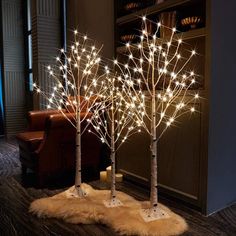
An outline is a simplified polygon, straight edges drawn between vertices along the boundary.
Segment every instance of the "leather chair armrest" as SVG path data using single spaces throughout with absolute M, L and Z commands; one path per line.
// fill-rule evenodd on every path
M 41 111 L 32 111 L 28 112 L 28 125 L 29 123 L 28 130 L 31 131 L 41 131 L 45 129 L 45 126 L 46 118 L 53 114 L 58 114 L 61 112 L 58 110 L 43 110 Z

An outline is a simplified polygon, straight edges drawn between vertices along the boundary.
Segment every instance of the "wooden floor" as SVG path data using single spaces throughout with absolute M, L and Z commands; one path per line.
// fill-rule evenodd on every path
M 87 235 L 106 236 L 118 235 L 119 234 L 104 225 L 74 225 L 66 223 L 60 220 L 52 219 L 40 219 L 35 216 L 28 213 L 28 208 L 31 202 L 35 199 L 48 196 L 51 196 L 63 190 L 63 189 L 50 190 L 48 189 L 39 189 L 31 187 L 23 187 L 21 181 L 20 175 L 14 172 L 13 176 L 10 176 L 10 169 L 8 169 L 7 176 L 2 175 L 0 178 L 0 236 L 25 235 L 38 235 L 42 236 L 47 235 L 79 235 L 83 236 Z M 212 236 L 216 235 L 225 236 L 236 236 L 236 204 L 221 211 L 211 216 L 207 217 L 202 216 L 199 212 L 193 210 L 181 204 L 171 200 L 161 198 L 160 202 L 171 208 L 175 212 L 185 218 L 189 226 L 189 230 L 181 236 Z M 148 191 L 144 189 L 127 182 L 123 183 L 118 185 L 118 189 L 123 191 L 140 200 L 148 200 Z M 105 184 L 102 184 L 98 181 L 94 181 L 90 183 L 94 188 L 104 189 L 110 187 Z M 4 143 L 0 143 L 0 158 L 4 159 L 2 152 Z M 9 162 L 9 158 L 8 162 L 2 160 L 1 164 Z M 9 151 L 15 152 L 15 150 L 9 149 Z M 16 168 L 19 168 L 16 163 Z M 7 158 L 9 157 L 9 153 L 8 153 Z
M 29 204 L 35 199 L 55 194 L 63 190 L 53 190 L 29 188 L 23 188 L 17 177 L 0 178 L 0 236 L 4 235 L 8 236 L 15 235 L 102 235 L 119 235 L 111 229 L 103 225 L 74 225 L 66 223 L 60 220 L 52 219 L 40 219 L 28 213 Z M 204 236 L 219 235 L 227 235 L 232 236 L 236 235 L 236 207 L 235 205 L 209 217 L 204 217 L 199 213 L 182 205 L 166 199 L 161 199 L 161 202 L 168 206 L 175 212 L 184 217 L 189 225 L 189 231 L 183 234 L 184 236 L 191 235 L 195 236 L 200 235 Z M 117 188 L 140 200 L 144 200 L 148 198 L 147 192 L 129 183 L 123 183 Z M 107 187 L 99 183 L 99 180 L 91 183 L 94 187 L 103 189 Z

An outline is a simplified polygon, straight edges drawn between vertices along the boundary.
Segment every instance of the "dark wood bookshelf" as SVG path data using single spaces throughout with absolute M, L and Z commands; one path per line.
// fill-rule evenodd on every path
M 177 40 L 181 38 L 184 42 L 185 41 L 193 39 L 196 39 L 201 37 L 205 37 L 206 35 L 206 29 L 204 28 L 198 28 L 200 29 L 196 29 L 190 30 L 186 32 L 182 32 L 176 33 L 173 40 Z M 124 46 L 120 46 L 116 48 L 116 53 L 121 54 L 125 52 L 127 50 L 125 44 Z M 160 39 L 162 41 L 161 43 L 163 44 L 163 41 L 164 40 Z M 131 46 L 132 48 L 132 43 Z M 134 45 L 135 47 L 135 44 Z
M 173 8 L 177 6 L 186 4 L 191 2 L 191 0 L 167 0 L 163 2 L 158 4 L 153 5 L 130 14 L 120 17 L 116 19 L 116 24 L 120 25 L 125 24 L 137 19 L 137 17 L 139 17 L 145 15 L 147 16 L 152 14 L 155 13 L 156 13 Z

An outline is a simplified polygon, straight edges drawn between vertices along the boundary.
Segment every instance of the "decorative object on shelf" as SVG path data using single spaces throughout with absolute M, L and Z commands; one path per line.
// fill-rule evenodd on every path
M 138 37 L 134 34 L 124 34 L 126 35 L 122 35 L 120 38 L 122 42 L 132 42 Z
M 139 40 L 139 36 L 137 34 L 139 34 L 139 32 L 136 32 L 136 35 L 135 33 L 129 33 L 123 34 L 120 36 L 120 40 L 124 43 L 128 43 L 127 42 L 131 43 L 135 43 Z M 149 21 L 151 22 L 147 22 L 146 30 L 149 35 L 152 35 L 153 33 L 153 22 Z M 133 30 L 132 32 L 134 32 Z
M 102 182 L 106 182 L 107 180 L 107 171 L 101 171 L 100 174 L 100 181 Z
M 161 38 L 170 37 L 172 33 L 172 28 L 175 27 L 176 27 L 176 11 L 173 11 L 169 12 L 165 12 L 161 13 L 159 17 L 159 21 L 161 22 L 160 33 Z
M 140 0 L 131 0 L 129 1 L 123 1 L 125 2 L 123 6 L 121 7 L 126 11 L 124 12 L 131 13 L 132 13 L 142 9 L 150 6 L 154 4 L 155 2 L 155 0 L 144 0 L 146 1 Z
M 181 25 L 185 27 L 186 26 L 190 26 L 191 29 L 193 29 L 197 28 L 198 24 L 201 23 L 202 20 L 200 16 L 190 16 L 192 17 L 187 17 L 181 20 Z
M 143 4 L 141 1 L 133 1 L 135 2 L 126 3 L 128 4 L 124 5 L 124 9 L 128 12 L 134 12 L 142 8 Z
M 153 26 L 153 22 L 149 21 L 151 22 L 147 22 L 146 27 L 146 31 L 149 36 L 153 36 L 151 35 L 155 32 L 153 32 L 153 28 L 155 29 L 155 25 L 154 23 L 154 28 Z
M 110 196 L 110 190 L 95 190 L 90 185 L 82 184 L 83 190 L 88 193 L 89 197 L 83 198 L 75 198 L 71 197 L 71 192 L 73 192 L 73 187 L 64 192 L 58 194 L 51 197 L 35 200 L 30 207 L 30 212 L 35 214 L 39 217 L 45 218 L 46 217 L 61 219 L 69 223 L 76 224 L 105 224 L 114 229 L 118 233 L 122 235 L 138 235 L 161 236 L 181 235 L 188 227 L 184 219 L 170 210 L 170 209 L 161 204 L 159 204 L 160 209 L 168 214 L 168 217 L 155 221 L 144 221 L 139 213 L 142 209 L 147 207 L 148 202 L 144 202 L 138 201 L 132 197 L 122 192 L 117 191 L 117 196 L 123 202 L 124 206 L 113 208 L 105 208 L 102 201 Z

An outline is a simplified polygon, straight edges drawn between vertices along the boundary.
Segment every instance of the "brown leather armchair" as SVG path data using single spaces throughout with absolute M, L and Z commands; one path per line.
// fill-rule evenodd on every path
M 48 178 L 64 173 L 73 171 L 75 168 L 75 140 L 76 130 L 71 124 L 59 111 L 52 110 L 50 111 L 34 111 L 28 113 L 29 126 L 28 131 L 17 135 L 17 139 L 19 144 L 20 158 L 22 166 L 22 174 L 26 174 L 27 168 L 34 170 L 36 174 L 38 184 L 42 186 Z M 97 170 L 98 170 L 100 160 L 101 144 L 97 137 L 87 132 L 85 132 L 82 137 L 81 146 L 82 144 L 82 168 L 90 167 Z M 73 114 L 70 114 L 69 116 L 72 121 Z

